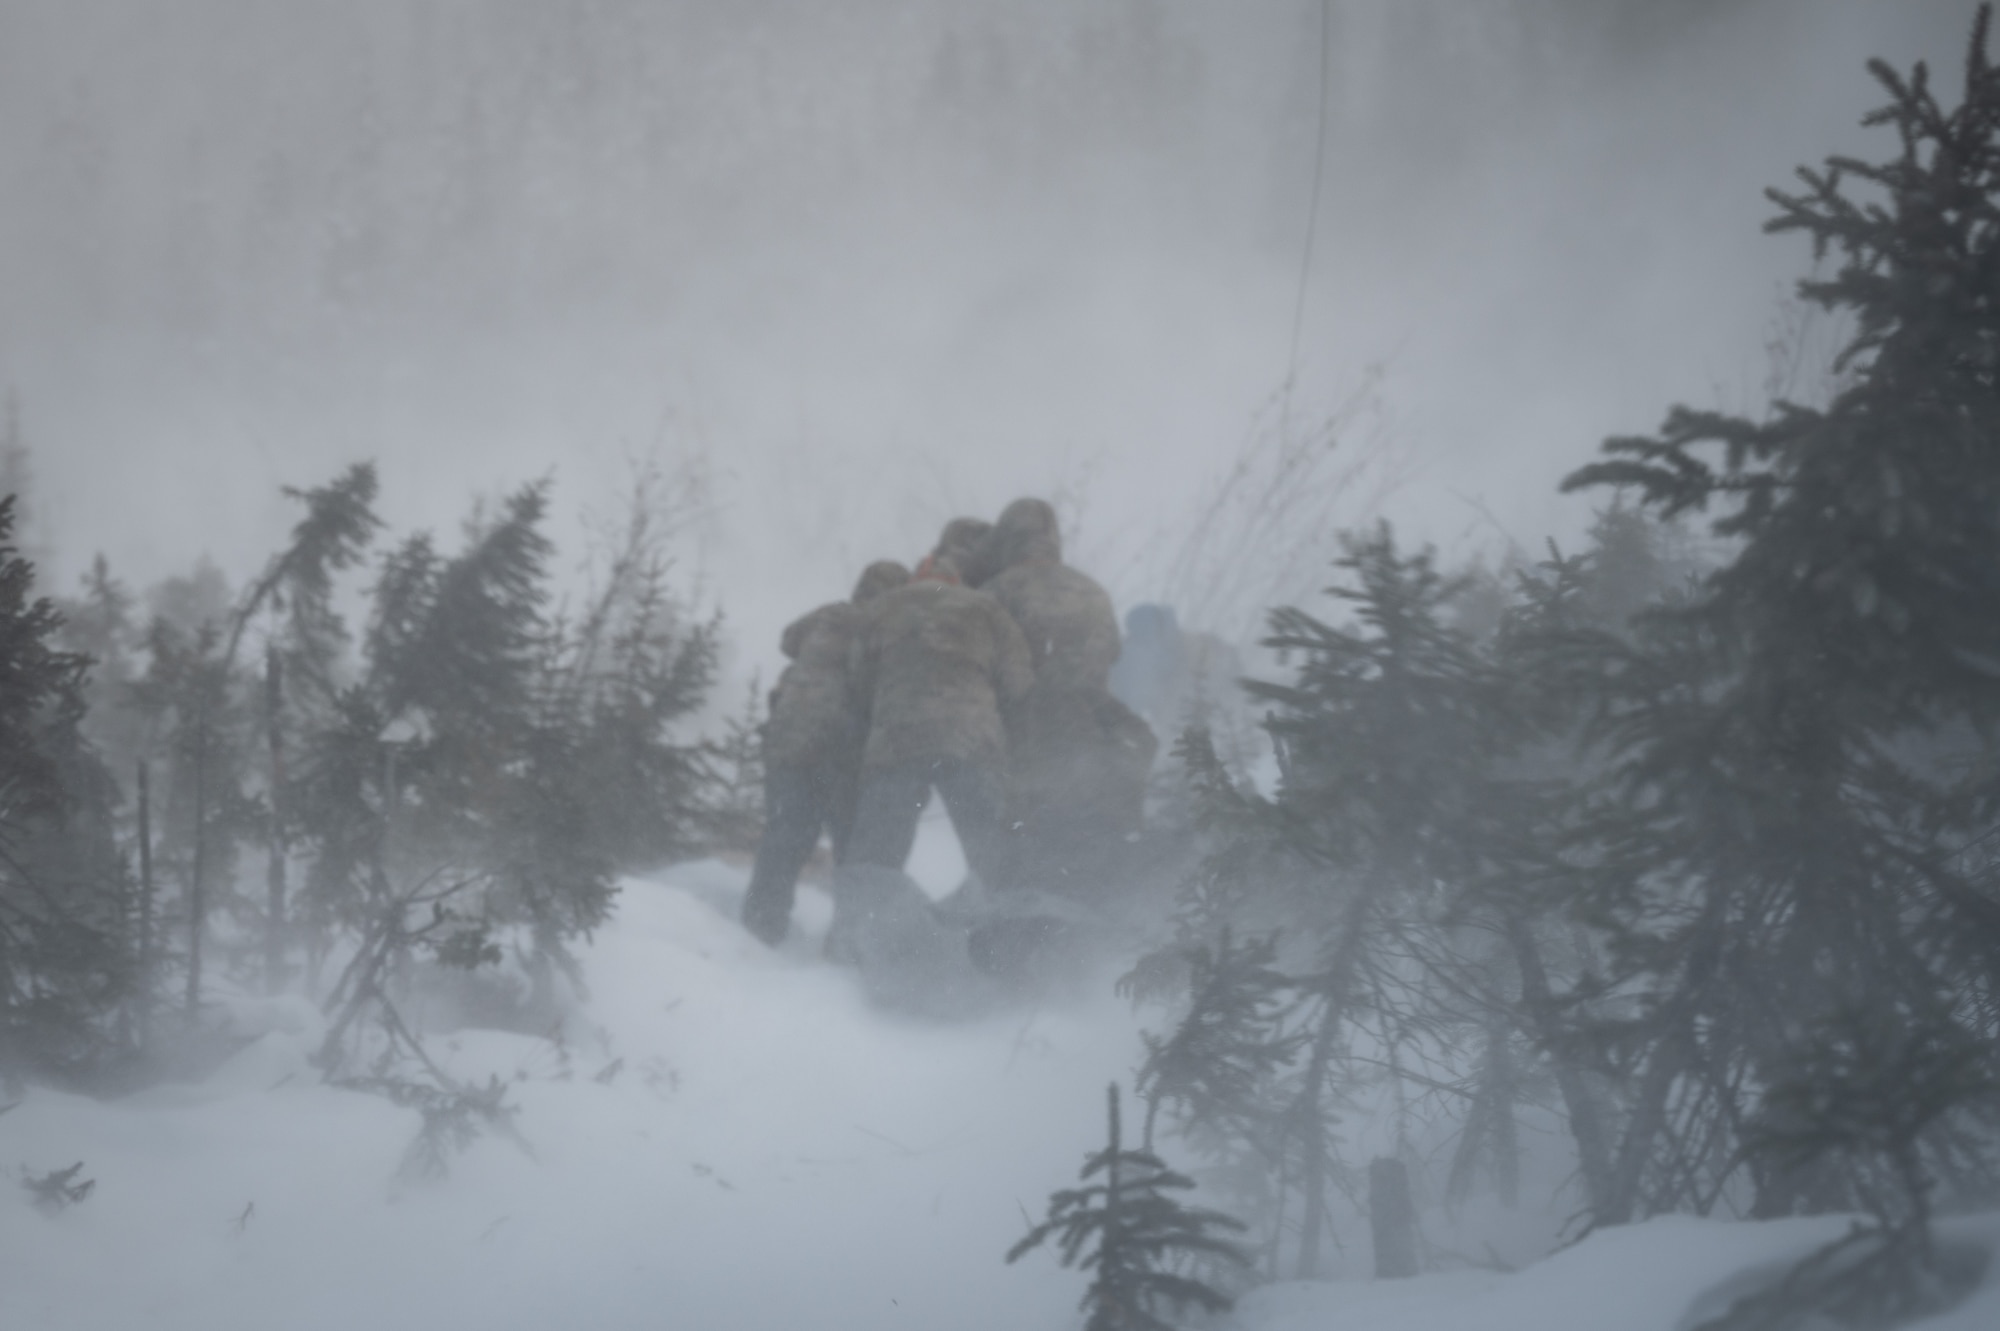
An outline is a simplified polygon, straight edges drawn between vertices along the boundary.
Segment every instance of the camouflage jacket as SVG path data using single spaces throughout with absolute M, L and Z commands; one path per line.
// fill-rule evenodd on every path
M 850 652 L 863 611 L 852 603 L 838 602 L 824 605 L 795 621 L 784 630 L 780 647 L 791 661 L 772 692 L 769 716 L 763 730 L 763 757 L 767 768 L 813 766 L 825 762 L 854 761 L 862 738 L 862 719 L 854 705 L 847 676 Z
M 1033 666 L 1020 629 L 994 599 L 974 590 L 946 582 L 920 580 L 869 602 L 849 654 L 849 685 L 868 726 L 862 766 L 875 770 L 947 759 L 992 760 L 1004 754 L 1003 710 L 1010 710 L 1033 682 Z
M 1072 819 L 1089 821 L 1120 833 L 1139 827 L 1147 780 L 1158 750 L 1158 741 L 1147 723 L 1104 689 L 1055 689 L 1038 681 L 1010 716 L 1008 802 L 1012 817 L 1033 820 L 1052 810 Z
M 1104 690 L 1121 649 L 1119 625 L 1109 595 L 1089 576 L 1066 565 L 1046 559 L 1032 559 L 1009 566 L 982 586 L 1011 615 L 1027 639 L 1038 682 L 1053 688 Z

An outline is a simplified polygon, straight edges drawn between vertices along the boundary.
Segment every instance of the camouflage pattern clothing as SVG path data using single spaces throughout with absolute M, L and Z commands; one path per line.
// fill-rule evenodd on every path
M 780 648 L 791 661 L 772 692 L 768 719 L 761 734 L 765 777 L 765 825 L 744 907 L 744 923 L 759 937 L 775 945 L 787 931 L 799 874 L 816 847 L 823 829 L 830 834 L 836 863 L 845 859 L 858 793 L 858 773 L 865 721 L 856 710 L 847 675 L 850 654 L 866 603 L 909 580 L 908 570 L 893 561 L 879 561 L 864 571 L 850 602 L 823 605 L 785 628 Z
M 766 768 L 812 765 L 845 749 L 858 749 L 860 721 L 851 710 L 846 672 L 849 652 L 861 615 L 860 607 L 847 602 L 823 605 L 785 627 L 780 646 L 789 663 L 771 692 L 768 717 L 762 729 L 763 755 Z
M 1117 846 L 1141 824 L 1146 779 L 1159 746 L 1148 724 L 1110 694 L 1108 680 L 1121 648 L 1117 618 L 1109 596 L 1091 577 L 1063 564 L 1055 510 L 1042 500 L 1021 499 L 1003 512 L 974 567 L 986 578 L 982 586 L 1021 626 L 1035 662 L 1035 683 L 1010 715 L 1008 818 L 1015 835 L 1008 885 L 1060 890 L 1102 875 Z
M 1158 739 L 1144 719 L 1106 691 L 1044 688 L 1038 684 L 1024 699 L 1010 726 L 1009 808 L 1031 840 L 1038 825 L 1045 835 L 1060 827 L 1101 827 L 1118 836 L 1138 828 L 1142 817 L 1146 782 L 1158 753 Z
M 1103 690 L 1121 649 L 1119 625 L 1110 597 L 1096 581 L 1080 571 L 1063 564 L 1059 530 L 1053 508 L 1042 500 L 1022 499 L 1007 506 L 974 562 L 975 583 L 1000 603 L 1021 628 L 1033 657 L 1037 684 L 1060 689 Z
M 1158 739 L 1145 721 L 1105 690 L 1043 688 L 1038 682 L 1015 713 L 1010 730 L 1010 757 L 1006 803 L 1011 838 L 1004 886 L 1087 894 L 1117 874 L 1127 839 L 1141 829 L 1148 779 L 1158 751 Z
M 941 561 L 949 561 L 958 572 L 958 581 L 965 581 L 964 572 L 980 554 L 992 531 L 994 525 L 978 518 L 962 517 L 951 520 L 943 529 L 936 547 L 918 566 L 914 575 L 919 578 L 933 577 Z
M 850 601 L 823 605 L 785 627 L 779 645 L 790 662 L 772 691 L 768 717 L 762 735 L 765 768 L 817 765 L 832 759 L 853 767 L 864 732 L 865 719 L 856 709 L 848 678 L 849 657 L 866 603 L 909 582 L 909 570 L 894 561 L 876 561 L 863 572 Z
M 901 869 L 913 843 L 917 820 L 933 786 L 941 792 L 970 866 L 990 882 L 1003 874 L 1006 731 L 1002 719 L 1033 682 L 1031 659 L 1019 628 L 991 598 L 956 583 L 956 568 L 948 557 L 933 556 L 931 576 L 880 597 L 865 615 L 850 653 L 849 679 L 869 725 L 862 756 L 861 795 L 849 852 L 852 862 Z
M 869 725 L 862 760 L 864 771 L 921 765 L 937 759 L 970 760 L 998 759 L 1006 751 L 1002 711 L 1012 707 L 1034 680 L 1033 664 L 1022 631 L 992 597 L 934 576 L 885 594 L 870 605 L 857 630 L 849 656 L 848 679 Z

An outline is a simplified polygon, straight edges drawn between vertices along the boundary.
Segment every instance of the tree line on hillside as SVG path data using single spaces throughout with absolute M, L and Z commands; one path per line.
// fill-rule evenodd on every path
M 1990 9 L 1980 9 L 1957 106 L 1942 104 L 1926 70 L 1870 65 L 1888 100 L 1867 122 L 1895 132 L 1899 151 L 1879 163 L 1838 156 L 1771 194 L 1771 232 L 1804 234 L 1822 261 L 1800 295 L 1849 332 L 1824 405 L 1775 400 L 1761 420 L 1676 408 L 1656 436 L 1612 439 L 1564 488 L 1611 493 L 1584 548 L 1513 568 L 1510 580 L 1450 573 L 1382 527 L 1348 535 L 1332 594 L 1345 616 L 1277 609 L 1266 642 L 1290 668 L 1282 681 L 1251 681 L 1281 773 L 1267 794 L 1224 765 L 1198 726 L 1178 746 L 1202 849 L 1173 915 L 1174 938 L 1134 966 L 1123 988 L 1169 1013 L 1136 1072 L 1146 1153 L 1170 1129 L 1212 1190 L 1250 1224 L 1240 1254 L 1159 1244 L 1135 1260 L 1113 1190 L 1090 1195 L 1102 1251 L 1078 1249 L 1080 1192 L 1063 1193 L 1023 1247 L 1070 1223 L 1067 1259 L 1092 1258 L 1091 1326 L 1156 1325 L 1178 1298 L 1128 1278 L 1134 1263 L 1232 1286 L 1324 1271 L 1333 1198 L 1360 1190 L 1342 1120 L 1386 1113 L 1412 1167 L 1443 1147 L 1446 1200 L 1483 1188 L 1515 1204 L 1531 1112 L 1566 1130 L 1583 1230 L 1662 1214 L 1860 1214 L 1851 1233 L 1707 1325 L 1723 1329 L 1896 1325 L 1944 1304 L 1975 1280 L 1984 1259 L 1939 1245 L 1932 1216 L 2000 1199 L 2000 279 L 2000 76 L 1986 55 Z M 1714 539 L 1695 543 L 1687 520 L 1705 513 Z
M 455 549 L 421 531 L 382 549 L 375 469 L 360 463 L 317 488 L 285 492 L 300 510 L 288 542 L 233 596 L 211 568 L 160 584 L 142 601 L 98 559 L 74 600 L 35 597 L 30 564 L 13 545 L 14 500 L 0 510 L 0 1074 L 108 1089 L 142 1079 L 213 1044 L 203 1005 L 217 990 L 310 993 L 329 1014 L 322 1065 L 347 1068 L 363 1035 L 413 1042 L 394 1005 L 415 970 L 462 977 L 458 996 L 500 1021 L 527 1021 L 559 972 L 575 969 L 566 946 L 608 917 L 618 874 L 756 833 L 739 797 L 753 752 L 689 733 L 716 670 L 716 622 L 696 619 L 670 579 L 675 497 L 657 475 L 636 487 L 630 512 L 579 605 L 556 599 L 545 484 L 529 485 L 472 514 Z

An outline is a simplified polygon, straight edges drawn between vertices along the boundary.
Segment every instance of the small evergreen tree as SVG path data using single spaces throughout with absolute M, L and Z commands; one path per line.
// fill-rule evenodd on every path
M 561 649 L 568 664 L 547 721 L 577 735 L 575 783 L 593 839 L 618 871 L 650 868 L 696 851 L 727 824 L 728 778 L 743 778 L 743 767 L 717 769 L 715 747 L 676 734 L 701 706 L 715 675 L 717 623 L 685 624 L 668 584 L 665 560 L 655 557 L 630 565 L 630 573 L 606 586 L 594 614 Z
M 117 1002 L 128 974 L 121 938 L 122 875 L 108 832 L 115 794 L 80 733 L 87 659 L 56 647 L 60 616 L 50 599 L 33 597 L 33 568 L 13 547 L 14 499 L 0 497 L 0 1078 L 32 1074 L 78 1078 L 108 1051 L 112 1039 L 105 1020 Z
M 1173 1114 L 1180 1130 L 1219 1144 L 1233 1138 L 1251 1141 L 1269 1137 L 1268 1108 L 1272 1081 L 1297 1057 L 1302 1039 L 1283 1025 L 1293 979 L 1278 970 L 1275 935 L 1238 941 L 1226 924 L 1214 946 L 1196 945 L 1187 950 L 1189 1000 L 1183 1016 L 1169 1036 L 1143 1035 L 1147 1055 L 1135 1080 L 1135 1089 L 1148 1106 L 1142 1144 L 1152 1149 L 1157 1115 L 1163 1104 Z
M 754 674 L 746 687 L 743 709 L 728 719 L 714 755 L 717 779 L 712 815 L 711 842 L 717 849 L 753 856 L 761 839 L 764 822 L 762 736 L 766 707 L 761 679 Z
M 1387 527 L 1346 539 L 1339 567 L 1351 579 L 1331 592 L 1354 609 L 1354 622 L 1337 626 L 1290 606 L 1274 612 L 1268 645 L 1299 664 L 1291 681 L 1248 683 L 1252 695 L 1272 705 L 1266 726 L 1280 750 L 1282 779 L 1264 817 L 1271 834 L 1318 875 L 1319 891 L 1306 917 L 1313 953 L 1297 973 L 1297 1023 L 1306 1043 L 1285 1113 L 1299 1194 L 1298 1274 L 1308 1279 L 1316 1272 L 1330 1189 L 1337 1177 L 1328 1124 L 1336 1099 L 1374 1077 L 1368 1063 L 1350 1057 L 1359 1041 L 1400 1098 L 1407 1060 L 1431 1063 L 1450 1076 L 1455 1047 L 1467 1037 L 1483 1038 L 1505 1005 L 1496 996 L 1491 949 L 1452 920 L 1468 894 L 1517 854 L 1518 842 L 1539 821 L 1531 787 L 1505 768 L 1533 732 L 1504 678 L 1453 612 L 1460 582 L 1441 573 L 1431 552 L 1402 553 Z M 1484 1071 L 1507 1071 L 1489 1059 Z
M 64 621 L 59 636 L 64 649 L 89 657 L 92 664 L 85 688 L 86 711 L 83 732 L 114 771 L 127 772 L 146 751 L 147 722 L 136 706 L 131 690 L 141 668 L 137 659 L 143 648 L 143 627 L 136 614 L 137 602 L 127 585 L 114 576 L 104 556 L 98 554 L 85 574 L 78 595 L 56 602 Z
M 327 714 L 337 687 L 336 677 L 348 639 L 346 625 L 334 607 L 335 575 L 357 564 L 380 523 L 372 510 L 378 484 L 372 464 L 356 464 L 327 485 L 303 491 L 286 487 L 284 494 L 307 508 L 286 546 L 242 596 L 233 615 L 224 663 L 234 665 L 247 629 L 262 616 L 270 621 L 258 710 L 266 759 L 264 808 L 267 858 L 266 894 L 261 913 L 262 966 L 266 988 L 274 993 L 281 983 L 291 939 L 288 864 L 293 815 L 286 747 L 287 730 L 304 728 Z
M 181 888 L 177 931 L 185 946 L 183 1004 L 190 1021 L 198 1014 L 212 926 L 218 918 L 239 913 L 244 904 L 236 893 L 236 866 L 241 850 L 264 832 L 268 822 L 251 782 L 251 714 L 242 683 L 222 654 L 223 628 L 212 621 L 190 634 L 165 617 L 157 617 L 146 636 L 147 668 L 131 689 L 140 713 L 148 719 L 167 779 L 155 816 L 159 832 L 155 862 L 179 881 Z
M 372 463 L 355 464 L 328 484 L 305 490 L 286 487 L 282 493 L 307 510 L 293 529 L 289 542 L 241 597 L 232 618 L 225 658 L 235 663 L 245 633 L 261 614 L 274 617 L 272 640 L 294 702 L 323 703 L 336 688 L 335 672 L 348 639 L 347 628 L 333 604 L 336 575 L 358 564 L 381 523 L 372 509 L 379 485 Z
M 1243 1225 L 1223 1213 L 1184 1206 L 1171 1193 L 1195 1187 L 1192 1180 L 1169 1169 L 1150 1149 L 1128 1150 L 1122 1144 L 1118 1086 L 1108 1087 L 1108 1145 L 1088 1157 L 1081 1173 L 1082 1187 L 1058 1191 L 1051 1198 L 1047 1217 L 1007 1252 L 1009 1264 L 1055 1237 L 1064 1267 L 1079 1266 L 1093 1275 L 1081 1305 L 1087 1312 L 1086 1331 L 1174 1331 L 1161 1313 L 1195 1307 L 1211 1313 L 1229 1309 L 1232 1299 L 1201 1280 L 1171 1269 L 1175 1263 L 1198 1257 L 1245 1265 L 1243 1254 L 1216 1231 L 1241 1230 Z
M 1614 984 L 1644 997 L 1619 1013 L 1606 1006 L 1600 1030 L 1634 1084 L 1606 1220 L 1670 1206 L 1713 1206 L 1739 1169 L 1748 1174 L 1758 1215 L 1863 1205 L 1854 1153 L 1777 1150 L 1772 1135 L 1742 1133 L 1802 1077 L 1832 1076 L 1841 1060 L 1799 1058 L 1856 999 L 1962 1048 L 1994 1050 L 2000 930 L 1987 845 L 2000 807 L 1992 740 L 2000 721 L 2000 456 L 2000 77 L 1986 51 L 1991 9 L 1982 6 L 1972 32 L 1959 105 L 1946 109 L 1921 63 L 1907 76 L 1872 62 L 1889 102 L 1865 121 L 1895 130 L 1900 149 L 1881 163 L 1841 157 L 1800 173 L 1803 190 L 1768 192 L 1779 210 L 1766 229 L 1802 232 L 1840 261 L 1834 274 L 1801 283 L 1801 297 L 1852 322 L 1840 389 L 1823 409 L 1778 401 L 1765 421 L 1676 408 L 1656 438 L 1617 439 L 1565 484 L 1631 486 L 1648 509 L 1668 515 L 1717 509 L 1712 526 L 1738 548 L 1677 610 L 1651 616 L 1633 650 L 1609 656 L 1598 733 L 1615 758 L 1579 867 L 1580 901 L 1610 940 Z M 1968 1114 L 1933 1115 L 1912 1150 L 1946 1151 L 1946 1128 Z M 1969 1166 L 1939 1173 L 1970 1184 L 1992 1173 Z
M 551 607 L 546 487 L 534 484 L 511 495 L 490 520 L 470 523 L 464 548 L 446 557 L 421 533 L 388 551 L 376 582 L 358 679 L 332 696 L 300 739 L 293 805 L 307 875 L 302 905 L 311 935 L 308 962 L 315 972 L 339 935 L 364 941 L 366 984 L 356 972 L 335 984 L 339 1006 L 391 1001 L 379 980 L 407 973 L 410 950 L 420 947 L 438 962 L 471 968 L 505 956 L 496 940 L 511 932 L 540 998 L 557 968 L 577 978 L 565 945 L 609 916 L 618 872 L 660 864 L 701 844 L 712 776 L 707 746 L 675 732 L 701 705 L 714 666 L 714 626 L 686 624 L 642 506 L 576 624 Z
M 1150 994 L 1187 993 L 1189 949 L 1213 948 L 1227 930 L 1281 928 L 1284 945 L 1269 959 L 1286 996 L 1254 1108 L 1220 1136 L 1175 1118 L 1210 1160 L 1261 1159 L 1261 1189 L 1244 1189 L 1273 1246 L 1294 1242 L 1299 1275 L 1316 1270 L 1330 1191 L 1351 1173 L 1334 1152 L 1333 1119 L 1373 1084 L 1387 1091 L 1402 1133 L 1408 1097 L 1442 1104 L 1459 1141 L 1444 1191 L 1460 1199 L 1484 1176 L 1506 1201 L 1517 1195 L 1523 1146 L 1515 1114 L 1553 1089 L 1573 1133 L 1584 1191 L 1593 1210 L 1610 1194 L 1617 1075 L 1583 1039 L 1576 990 L 1597 960 L 1563 913 L 1581 793 L 1604 764 L 1585 732 L 1602 673 L 1628 644 L 1632 616 L 1690 568 L 1683 542 L 1644 511 L 1616 506 L 1600 514 L 1585 552 L 1519 571 L 1511 599 L 1489 588 L 1476 624 L 1467 622 L 1461 580 L 1444 575 L 1429 552 L 1402 553 L 1386 530 L 1347 537 L 1336 596 L 1353 607 L 1353 621 L 1338 625 L 1296 608 L 1274 614 L 1271 644 L 1298 668 L 1284 683 L 1251 683 L 1279 752 L 1282 784 L 1269 800 L 1239 788 L 1194 734 L 1180 748 L 1208 851 L 1183 894 L 1177 946 L 1142 962 L 1130 982 Z M 1179 1108 L 1150 1074 L 1144 1088 L 1157 1105 Z
M 1904 1325 L 1948 1308 L 1981 1273 L 1985 1255 L 1940 1252 L 1930 1226 L 1935 1179 L 1925 1161 L 1922 1141 L 1939 1122 L 1975 1101 L 1991 1101 L 1997 1089 L 1986 1054 L 1954 1027 L 1909 1028 L 1893 1010 L 1856 1008 L 1839 1011 L 1790 1055 L 1747 1128 L 1745 1148 L 1779 1167 L 1801 1170 L 1835 1159 L 1855 1180 L 1855 1192 L 1870 1218 L 1798 1265 L 1774 1286 L 1745 1296 L 1699 1331 L 1797 1331 L 1835 1321 L 1848 1326 L 1885 1327 Z
M 54 811 L 62 799 L 56 764 L 41 746 L 42 729 L 54 712 L 76 710 L 87 665 L 84 656 L 58 650 L 54 643 L 62 620 L 52 600 L 33 597 L 34 569 L 11 542 L 16 513 L 14 496 L 0 497 L 0 765 L 0 784 L 11 816 Z

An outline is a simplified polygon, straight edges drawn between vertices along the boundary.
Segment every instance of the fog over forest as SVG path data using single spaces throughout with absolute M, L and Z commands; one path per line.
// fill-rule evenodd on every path
M 967 1331 L 1991 1331 L 2000 1317 L 2000 87 L 1990 2 L 1928 0 L 0 0 L 0 1173 L 0 1325 L 8 1331 L 928 1327 Z
M 1773 318 L 1805 246 L 1761 236 L 1762 188 L 1854 138 L 1871 93 L 1859 65 L 1955 48 L 1970 10 L 1961 0 L 1514 0 L 1474 5 L 1338 0 L 1324 11 L 1307 0 L 948 4 L 410 0 L 80 5 L 13 1 L 0 8 L 1 381 L 12 387 L 39 473 L 32 528 L 64 593 L 96 550 L 141 580 L 204 553 L 240 577 L 290 521 L 272 493 L 375 457 L 392 523 L 452 530 L 468 498 L 553 473 L 559 515 L 610 505 L 631 456 L 705 457 L 714 482 L 702 569 L 751 661 L 768 662 L 777 625 L 838 591 L 866 558 L 921 549 L 943 518 L 1033 491 L 1059 497 L 1078 552 L 1120 599 L 1191 595 L 1169 572 L 1190 521 L 1286 381 L 1299 316 L 1292 428 L 1349 408 L 1342 446 L 1358 467 L 1341 518 L 1383 513 L 1456 551 L 1575 534 L 1587 512 L 1552 486 L 1602 435 L 1649 429 L 1672 400 L 1743 407 L 1761 398 Z M 1317 571 L 1292 570 L 1290 586 L 1246 588 L 1260 606 L 1315 588 Z M 1322 90 L 1325 105 L 1322 192 L 1307 257 Z

